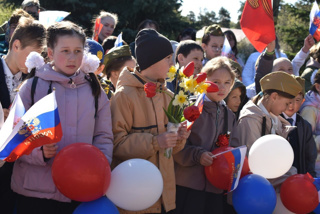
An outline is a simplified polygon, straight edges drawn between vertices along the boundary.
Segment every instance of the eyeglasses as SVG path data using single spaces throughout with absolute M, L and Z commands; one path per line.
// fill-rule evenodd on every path
M 222 50 L 222 47 L 214 46 L 212 46 L 213 51 L 216 51 L 217 52 Z

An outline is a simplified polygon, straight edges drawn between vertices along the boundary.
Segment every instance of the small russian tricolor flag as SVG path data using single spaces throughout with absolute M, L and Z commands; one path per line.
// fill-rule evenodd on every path
M 118 47 L 123 46 L 122 33 L 122 31 L 118 36 L 114 44 L 114 47 Z
M 32 106 L 21 118 L 12 130 L 12 123 L 5 123 L 0 132 L 0 159 L 5 161 L 12 162 L 19 158 L 21 156 L 26 154 L 30 154 L 34 148 L 47 144 L 55 143 L 60 141 L 62 137 L 62 131 L 57 105 L 55 95 L 55 90 L 52 93 L 44 97 Z M 11 127 L 12 132 L 5 132 L 5 130 L 10 130 Z M 15 109 L 15 106 L 12 107 Z
M 240 178 L 246 154 L 247 149 L 246 145 L 245 145 L 238 147 L 231 150 L 228 150 L 215 155 L 213 156 L 216 157 L 222 154 L 226 160 L 232 175 L 231 178 L 229 185 L 228 192 L 230 192 L 234 190 L 238 185 Z
M 315 1 L 313 5 L 312 9 L 310 13 L 310 26 L 309 31 L 312 36 L 318 41 L 320 40 L 320 13 L 318 5 L 316 1 Z
M 225 37 L 224 43 L 221 51 L 221 56 L 225 56 L 231 59 L 236 62 L 237 62 L 237 60 L 234 53 L 233 52 L 229 42 L 227 38 Z

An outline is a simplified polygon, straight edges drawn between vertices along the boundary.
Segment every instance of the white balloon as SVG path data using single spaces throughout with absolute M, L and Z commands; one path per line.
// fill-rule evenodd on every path
M 112 171 L 111 176 L 111 182 L 106 194 L 109 199 L 117 206 L 123 209 L 131 211 L 137 211 L 146 209 L 153 205 L 160 197 L 162 193 L 163 189 L 163 181 L 162 176 L 158 168 L 152 163 L 146 160 L 140 159 L 130 159 L 120 164 Z
M 252 173 L 260 175 L 268 179 L 271 179 L 279 177 L 286 173 L 291 167 L 293 162 L 294 156 L 293 150 L 289 142 L 284 138 L 277 135 L 272 134 L 266 135 L 261 137 L 254 142 L 249 152 L 248 159 L 249 167 Z
M 274 212 L 273 210 L 273 214 L 294 214 L 294 213 L 288 210 L 283 204 L 281 200 L 280 193 L 277 193 L 277 202 Z

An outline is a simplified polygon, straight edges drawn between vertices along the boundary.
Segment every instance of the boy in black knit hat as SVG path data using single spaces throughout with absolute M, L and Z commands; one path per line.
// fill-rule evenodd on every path
M 158 32 L 152 29 L 143 29 L 137 35 L 135 42 L 136 46 L 135 51 L 138 66 L 133 70 L 127 67 L 120 74 L 117 84 L 117 89 L 111 104 L 112 122 L 114 137 L 114 149 L 112 167 L 114 167 L 126 160 L 134 158 L 139 158 L 148 160 L 157 166 L 162 174 L 164 187 L 160 199 L 150 207 L 137 213 L 167 213 L 175 208 L 175 182 L 174 165 L 172 155 L 170 158 L 164 157 L 165 148 L 173 148 L 173 154 L 179 151 L 183 148 L 190 133 L 186 130 L 186 124 L 181 124 L 177 134 L 167 132 L 166 127 L 168 120 L 163 109 L 167 109 L 171 98 L 167 93 L 174 95 L 165 87 L 165 79 L 172 63 L 172 57 L 173 51 L 169 40 Z M 166 93 L 158 92 L 151 98 L 145 96 L 144 85 L 151 82 L 157 86 L 157 88 L 167 92 Z

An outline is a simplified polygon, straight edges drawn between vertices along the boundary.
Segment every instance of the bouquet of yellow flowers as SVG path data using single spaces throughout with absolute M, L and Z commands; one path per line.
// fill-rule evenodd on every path
M 177 132 L 179 128 L 180 123 L 186 120 L 190 122 L 195 121 L 200 115 L 198 107 L 191 105 L 189 100 L 191 94 L 200 94 L 209 92 L 209 93 L 219 91 L 218 86 L 211 82 L 206 81 L 206 73 L 201 73 L 195 76 L 193 75 L 194 69 L 194 62 L 190 62 L 187 66 L 181 68 L 179 73 L 174 66 L 170 67 L 169 71 L 167 75 L 169 79 L 168 81 L 176 80 L 177 82 L 176 87 L 179 83 L 180 88 L 178 92 L 177 88 L 176 89 L 173 96 L 167 92 L 157 88 L 156 84 L 151 82 L 145 84 L 144 88 L 147 97 L 151 97 L 155 96 L 157 92 L 161 92 L 166 93 L 172 98 L 166 110 L 164 107 L 164 112 L 168 118 L 169 122 L 167 126 L 167 132 Z M 164 155 L 168 158 L 170 158 L 172 153 L 172 148 L 167 148 Z

